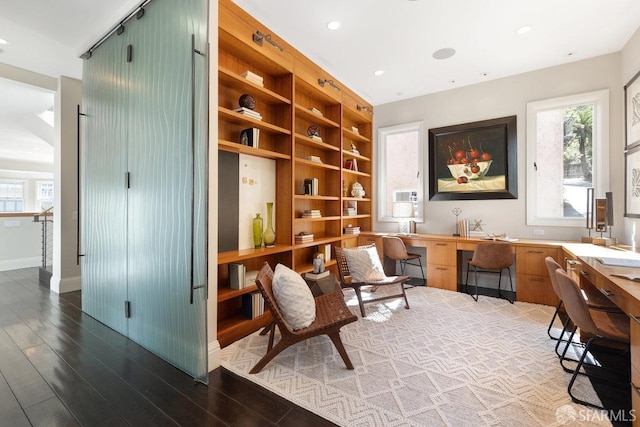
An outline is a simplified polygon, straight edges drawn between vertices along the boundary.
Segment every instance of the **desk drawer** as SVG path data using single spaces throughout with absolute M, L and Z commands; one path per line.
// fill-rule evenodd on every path
M 548 276 L 548 272 L 545 261 L 545 258 L 549 256 L 553 258 L 557 261 L 559 260 L 559 248 L 551 247 L 541 247 L 516 247 L 516 271 L 521 274 Z
M 427 264 L 433 264 L 456 267 L 456 242 L 427 242 L 426 246 L 427 250 L 426 256 L 427 258 Z
M 531 275 L 521 274 L 518 272 L 516 275 L 516 297 L 517 301 L 529 302 L 553 306 L 557 305 L 558 300 L 557 296 L 552 287 L 550 279 L 548 276 Z
M 628 299 L 623 296 L 614 284 L 597 272 L 589 265 L 585 263 L 581 267 L 581 285 L 584 286 L 583 281 L 585 280 L 590 282 L 594 286 L 615 304 L 626 313 L 629 313 L 632 308 Z M 636 315 L 640 317 L 640 312 L 637 312 Z
M 455 266 L 443 265 L 428 263 L 427 266 L 427 286 L 442 289 L 453 291 L 457 291 L 457 270 Z

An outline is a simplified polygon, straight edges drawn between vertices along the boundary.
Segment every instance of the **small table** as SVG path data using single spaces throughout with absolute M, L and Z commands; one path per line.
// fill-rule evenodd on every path
M 328 276 L 318 279 L 309 279 L 305 277 L 305 280 L 311 290 L 314 297 L 322 295 L 329 294 L 337 290 L 341 290 L 339 282 L 334 274 L 329 274 Z

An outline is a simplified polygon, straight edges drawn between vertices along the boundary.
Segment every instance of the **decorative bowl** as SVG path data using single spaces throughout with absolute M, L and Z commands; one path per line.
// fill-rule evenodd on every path
M 451 174 L 454 179 L 457 179 L 461 177 L 465 177 L 469 180 L 474 180 L 482 177 L 486 175 L 491 165 L 493 160 L 483 161 L 472 164 L 459 164 L 447 165 Z M 479 169 L 476 173 L 472 172 L 472 167 L 477 165 Z

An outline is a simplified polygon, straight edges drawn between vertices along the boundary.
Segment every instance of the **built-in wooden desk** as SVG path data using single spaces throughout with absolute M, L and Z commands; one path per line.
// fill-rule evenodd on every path
M 562 263 L 563 259 L 562 247 L 566 242 L 548 240 L 526 239 L 519 239 L 512 243 L 516 261 L 515 266 L 516 300 L 556 306 L 558 299 L 552 288 L 544 260 L 548 256 L 553 257 L 557 262 Z M 391 234 L 401 238 L 407 247 L 426 247 L 426 258 L 427 280 L 428 286 L 457 291 L 459 287 L 466 262 L 460 251 L 473 251 L 478 243 L 484 241 L 479 238 L 471 238 L 434 234 Z M 362 244 L 368 244 L 375 243 L 379 254 L 383 255 L 382 244 L 382 237 L 389 233 L 379 233 L 369 232 L 360 234 L 358 242 Z
M 573 273 L 573 278 L 577 275 L 580 279 L 581 286 L 594 286 L 598 289 L 626 313 L 630 317 L 631 340 L 631 382 L 632 406 L 636 414 L 640 414 L 640 283 L 612 275 L 629 273 L 640 274 L 640 268 L 634 268 L 605 265 L 596 259 L 600 257 L 640 259 L 640 255 L 632 252 L 622 251 L 590 245 L 564 245 L 564 250 L 568 267 Z M 633 422 L 633 426 L 640 426 L 640 421 L 637 417 Z

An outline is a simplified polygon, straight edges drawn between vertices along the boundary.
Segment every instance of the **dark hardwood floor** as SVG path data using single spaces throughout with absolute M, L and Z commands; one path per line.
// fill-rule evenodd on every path
M 194 383 L 193 379 L 151 353 L 82 312 L 80 291 L 58 295 L 38 285 L 38 268 L 0 272 L 0 426 L 206 426 L 332 426 L 335 425 L 220 367 L 211 373 L 209 387 Z
M 329 426 L 333 424 L 220 367 L 211 373 L 209 387 L 194 382 L 189 376 L 82 312 L 80 291 L 58 295 L 38 285 L 38 268 L 0 272 L 0 426 L 204 426 Z M 622 388 L 592 381 L 606 407 L 628 417 L 630 404 L 629 381 Z M 611 364 L 627 372 L 629 360 L 611 360 Z M 618 426 L 631 424 L 625 421 L 612 423 Z

